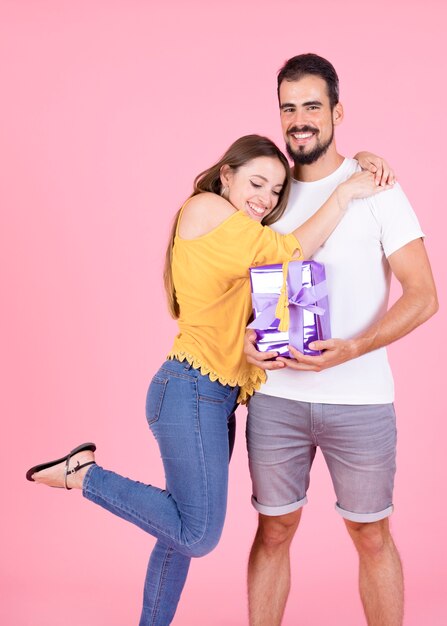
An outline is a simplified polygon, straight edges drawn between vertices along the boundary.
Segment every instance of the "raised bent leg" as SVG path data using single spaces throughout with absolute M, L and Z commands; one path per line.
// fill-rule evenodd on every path
M 228 420 L 233 411 L 238 389 L 223 386 L 202 375 L 196 370 L 189 370 L 179 362 L 165 364 L 153 379 L 148 394 L 147 413 L 151 429 L 158 442 L 166 474 L 166 490 L 126 478 L 97 466 L 92 466 L 84 478 L 83 489 L 84 496 L 115 514 L 135 524 L 167 545 L 188 557 L 203 556 L 215 547 L 220 537 L 226 512 L 229 450 L 228 431 Z
M 143 611 L 140 626 L 166 626 L 171 623 L 186 578 L 191 557 L 203 556 L 216 546 L 220 537 L 226 512 L 228 473 L 228 464 L 234 432 L 234 411 L 238 389 L 214 383 L 197 371 L 177 362 L 168 362 L 154 377 L 148 393 L 147 414 L 151 429 L 158 442 L 166 474 L 166 490 L 125 478 L 96 466 L 91 467 L 84 479 L 83 492 L 86 497 L 115 514 L 137 525 L 158 539 L 149 563 L 145 587 Z
M 270 517 L 260 514 L 257 533 L 250 554 L 248 570 L 248 586 L 250 626 L 280 626 L 290 588 L 290 560 L 289 551 L 290 545 L 300 520 L 302 508 L 286 515 Z
M 147 398 L 147 418 L 152 431 L 158 442 L 165 470 L 166 488 L 162 489 L 126 478 L 96 465 L 92 449 L 83 450 L 73 455 L 68 473 L 70 478 L 69 488 L 81 488 L 85 497 L 120 517 L 135 524 L 159 540 L 151 557 L 146 583 L 144 607 L 141 624 L 165 626 L 171 622 L 186 578 L 191 557 L 203 556 L 213 549 L 220 539 L 226 512 L 228 477 L 228 464 L 234 443 L 235 423 L 234 414 L 239 388 L 213 381 L 186 363 L 173 360 L 165 363 L 152 379 Z M 69 458 L 33 473 L 33 480 L 54 487 L 66 485 Z
M 403 611 L 404 589 L 402 567 L 399 555 L 389 530 L 389 520 L 388 518 L 366 524 L 345 520 L 346 526 L 359 555 L 359 588 L 368 626 L 402 626 L 403 620 Z

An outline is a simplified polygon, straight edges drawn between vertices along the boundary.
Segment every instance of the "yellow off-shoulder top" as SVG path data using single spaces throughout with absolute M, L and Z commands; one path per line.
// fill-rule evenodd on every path
M 240 387 L 239 402 L 245 402 L 266 378 L 264 371 L 248 363 L 243 352 L 245 329 L 252 311 L 250 285 L 248 268 L 253 266 L 284 262 L 297 252 L 301 253 L 300 244 L 293 234 L 281 235 L 253 220 L 238 210 L 205 235 L 189 240 L 180 238 L 177 231 L 173 247 L 172 270 L 177 299 L 180 307 L 179 330 L 168 358 L 175 358 L 181 361 L 186 360 L 203 374 L 224 384 Z

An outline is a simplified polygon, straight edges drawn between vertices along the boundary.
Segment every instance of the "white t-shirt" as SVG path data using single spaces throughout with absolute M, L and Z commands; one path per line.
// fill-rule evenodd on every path
M 387 257 L 406 244 L 424 235 L 408 200 L 397 183 L 393 189 L 365 199 L 354 200 L 350 203 L 346 215 L 323 246 L 312 257 L 325 265 L 329 295 L 330 317 L 332 337 L 346 339 L 355 337 L 384 315 L 387 309 L 391 272 Z M 318 372 L 298 371 L 287 368 L 268 372 L 268 379 L 259 393 L 306 402 L 338 404 L 377 404 L 393 402 L 394 386 L 385 348 L 381 348 L 337 366 Z M 281 233 L 289 233 L 311 216 L 327 199 L 338 184 L 360 169 L 356 160 L 345 159 L 339 168 L 326 178 L 313 182 L 293 181 L 288 207 L 283 217 L 271 227 Z

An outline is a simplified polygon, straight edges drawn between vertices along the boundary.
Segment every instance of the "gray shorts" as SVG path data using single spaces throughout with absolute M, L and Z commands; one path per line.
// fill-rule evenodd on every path
M 373 522 L 389 516 L 393 511 L 392 498 L 395 472 L 396 440 L 396 422 L 393 404 L 360 405 L 312 404 L 255 393 L 250 401 L 247 428 L 247 442 L 253 489 L 252 502 L 257 511 L 265 515 L 275 516 L 293 512 L 307 503 L 306 493 L 309 485 L 310 471 L 317 447 L 320 447 L 327 463 L 337 497 L 336 510 L 346 519 L 357 522 Z

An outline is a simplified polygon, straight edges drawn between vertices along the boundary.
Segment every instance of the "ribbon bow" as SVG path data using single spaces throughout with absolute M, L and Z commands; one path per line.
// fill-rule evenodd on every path
M 316 304 L 327 296 L 327 285 L 325 279 L 313 286 L 302 286 L 302 262 L 295 262 L 289 267 L 288 261 L 283 264 L 283 282 L 280 294 L 274 293 L 252 293 L 254 308 L 259 311 L 259 316 L 247 327 L 258 330 L 266 330 L 271 327 L 275 319 L 279 320 L 278 330 L 282 332 L 289 331 L 289 342 L 295 346 L 299 351 L 303 352 L 303 310 L 307 310 L 315 315 L 321 316 L 325 314 L 325 308 Z M 289 298 L 287 280 L 288 276 L 291 284 L 296 290 Z

